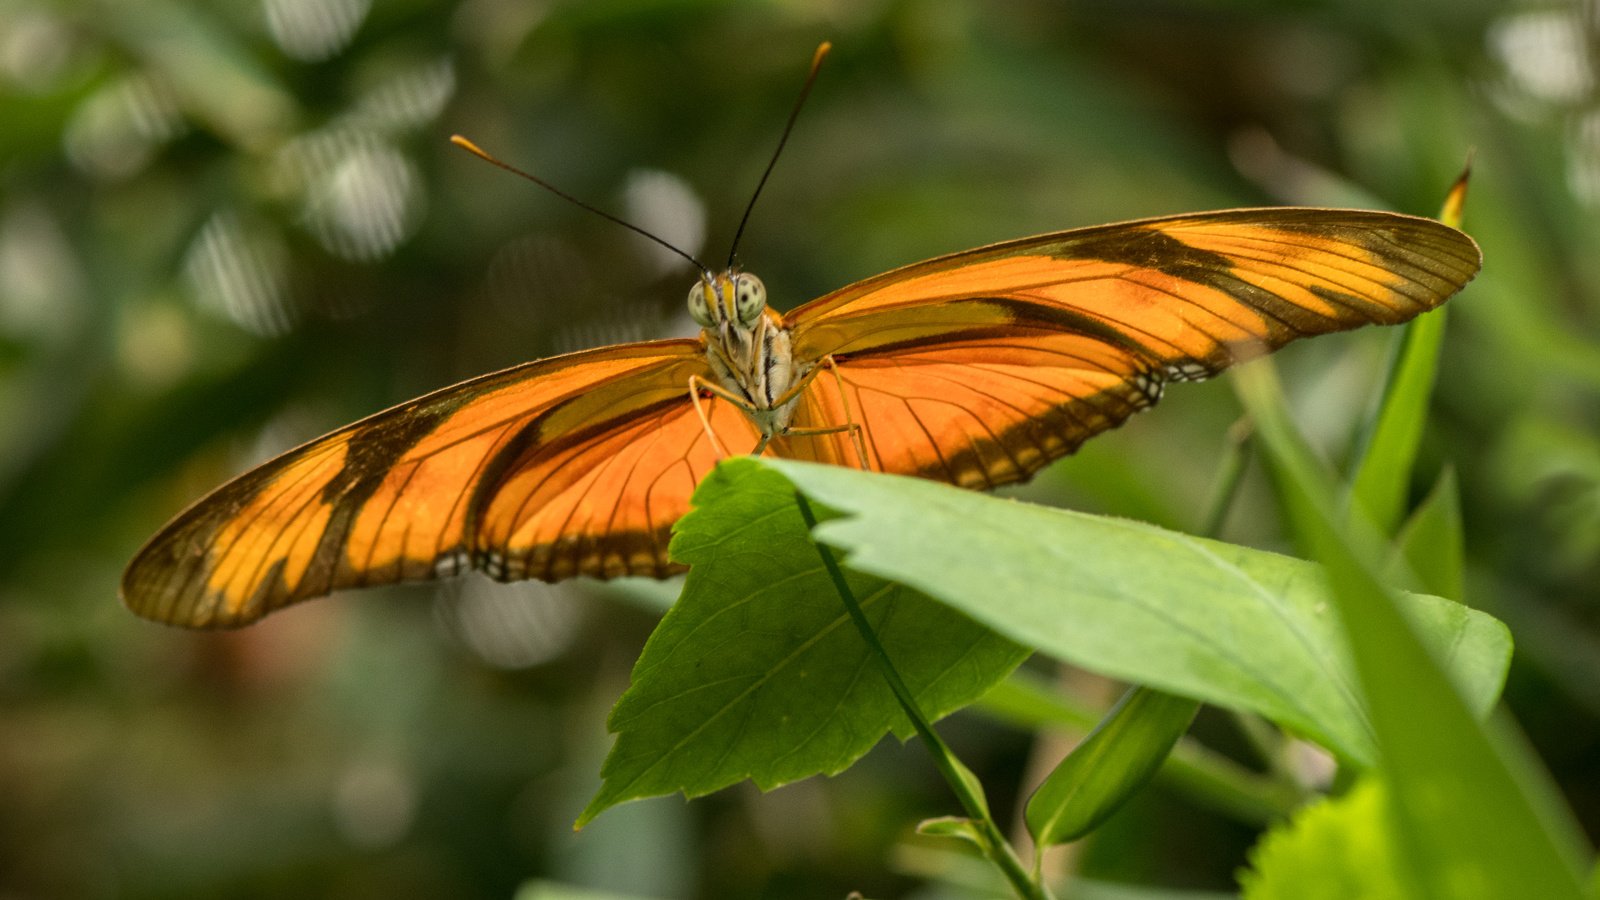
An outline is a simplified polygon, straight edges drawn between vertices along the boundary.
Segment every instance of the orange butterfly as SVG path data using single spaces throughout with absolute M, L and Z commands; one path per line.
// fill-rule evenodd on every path
M 924 261 L 845 287 L 783 315 L 770 308 L 761 280 L 736 268 L 704 273 L 688 294 L 699 337 L 625 344 L 564 355 L 486 375 L 392 408 L 299 447 L 238 477 L 183 511 L 138 552 L 121 582 L 124 602 L 142 617 L 193 627 L 237 627 L 284 606 L 344 588 L 427 579 L 477 568 L 500 580 L 669 574 L 682 568 L 666 556 L 671 526 L 687 509 L 693 488 L 726 452 L 763 452 L 985 488 L 1022 480 L 1159 399 L 1166 382 L 1202 379 L 1299 337 L 1409 319 L 1441 304 L 1475 276 L 1482 257 L 1470 237 L 1432 220 L 1375 211 L 1267 207 L 1204 213 L 1093 227 L 1016 240 Z

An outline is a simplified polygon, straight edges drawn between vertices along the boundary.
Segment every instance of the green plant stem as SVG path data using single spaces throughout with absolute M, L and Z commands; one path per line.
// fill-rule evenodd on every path
M 1200 534 L 1209 538 L 1219 538 L 1228 514 L 1237 495 L 1250 459 L 1253 443 L 1254 425 L 1246 416 L 1236 422 L 1229 431 L 1228 442 Z M 1272 780 L 1282 786 L 1292 787 L 1297 794 L 1304 792 L 1288 768 L 1284 758 L 1285 743 L 1281 734 L 1260 718 L 1244 712 L 1233 711 L 1232 715 L 1240 731 L 1269 769 Z
M 1212 538 L 1220 537 L 1228 513 L 1236 497 L 1249 461 L 1253 429 L 1248 418 L 1237 421 L 1229 430 L 1228 443 L 1200 532 L 1204 536 Z
M 913 696 L 891 661 L 845 579 L 842 571 L 828 548 L 812 540 L 852 620 L 878 662 L 891 689 L 916 731 L 929 749 L 937 768 L 952 788 L 963 808 L 984 839 L 982 846 L 986 856 L 997 866 L 1019 896 L 1031 900 L 1049 900 L 1050 894 L 1026 869 L 995 823 L 979 787 L 922 714 Z M 796 497 L 799 510 L 808 528 L 814 530 L 818 522 L 804 495 L 797 492 Z

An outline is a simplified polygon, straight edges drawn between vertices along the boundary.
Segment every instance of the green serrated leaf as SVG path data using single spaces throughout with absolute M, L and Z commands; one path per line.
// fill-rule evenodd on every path
M 1271 829 L 1250 852 L 1250 868 L 1239 872 L 1243 900 L 1345 900 L 1358 897 L 1364 900 L 1404 900 L 1407 896 L 1396 868 L 1394 839 L 1384 807 L 1384 793 L 1376 777 L 1362 780 L 1342 797 L 1325 799 L 1302 808 L 1290 820 Z
M 631 799 L 677 792 L 696 797 L 748 778 L 764 790 L 806 777 L 843 771 L 891 730 L 903 738 L 912 730 L 847 614 L 810 541 L 794 501 L 794 488 L 780 475 L 741 459 L 719 466 L 696 491 L 694 511 L 680 521 L 671 547 L 674 557 L 692 565 L 681 599 L 663 618 L 635 665 L 632 684 L 613 710 L 608 726 L 618 737 L 602 769 L 603 786 L 579 818 L 580 826 L 608 807 Z M 936 719 L 971 702 L 1018 665 L 1028 652 L 940 603 L 868 575 L 851 575 L 850 584 L 889 655 L 926 715 Z
M 1037 788 L 1027 803 L 1025 819 L 1036 846 L 1043 847 L 1074 841 L 1087 834 L 1118 809 L 1150 779 L 1191 724 L 1200 704 L 1192 700 L 1141 687 L 1128 691 L 1087 738 L 1072 750 Z
M 842 514 L 817 528 L 816 538 L 845 552 L 845 567 L 911 586 L 1021 643 L 1102 674 L 1231 708 L 1250 710 L 1315 739 L 1345 759 L 1370 766 L 1377 753 L 1320 567 L 1303 561 L 1124 520 L 1022 504 L 925 481 L 785 460 L 737 460 L 724 467 L 760 466 L 781 472 L 809 497 Z M 1438 598 L 1407 594 L 1404 608 L 1480 711 L 1490 709 L 1503 682 L 1510 651 L 1509 637 L 1501 623 L 1486 615 Z

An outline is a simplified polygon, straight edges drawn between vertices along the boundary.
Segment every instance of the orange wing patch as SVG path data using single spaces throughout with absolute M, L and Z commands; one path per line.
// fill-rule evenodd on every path
M 968 487 L 985 488 L 1023 480 L 1051 461 L 1074 451 L 1086 438 L 1117 425 L 1158 400 L 1160 384 L 1139 356 L 1093 336 L 1009 324 L 975 328 L 933 339 L 906 341 L 874 353 L 840 360 L 839 382 L 825 372 L 813 382 L 796 415 L 795 427 L 820 427 L 847 422 L 839 388 L 842 381 L 852 420 L 861 427 L 870 466 L 881 471 L 922 476 Z M 772 443 L 778 455 L 855 466 L 857 457 L 847 434 L 780 438 Z
M 553 581 L 581 574 L 597 576 L 644 575 L 659 577 L 682 570 L 666 556 L 672 524 L 688 510 L 690 497 L 702 477 L 712 469 L 720 457 L 687 398 L 686 382 L 640 406 L 628 417 L 597 418 L 594 426 L 569 432 L 559 439 L 530 444 L 501 477 L 481 514 L 479 530 L 480 568 L 501 581 L 531 578 Z M 756 442 L 756 431 L 742 412 L 724 401 L 704 402 L 711 426 L 730 453 L 748 453 Z
M 288 462 L 270 483 L 274 490 L 260 489 L 230 518 L 222 522 L 215 535 L 216 561 L 205 580 L 205 594 L 220 606 L 205 613 L 231 619 L 242 614 L 245 601 L 253 593 L 252 586 L 264 581 L 263 566 L 274 565 L 286 591 L 292 593 L 302 586 L 334 507 L 319 500 L 322 489 L 344 469 L 349 442 L 349 434 L 336 435 L 314 451 Z M 259 532 L 271 532 L 267 545 L 251 553 L 246 549 Z
M 477 550 L 476 507 L 518 450 L 529 441 L 559 442 L 564 433 L 592 420 L 596 407 L 623 418 L 675 391 L 686 410 L 688 376 L 708 374 L 700 341 L 685 340 L 626 345 L 549 359 L 475 379 L 378 414 L 290 452 L 228 483 L 175 518 L 139 552 L 123 577 L 122 594 L 128 606 L 145 617 L 195 627 L 235 626 L 291 603 L 347 587 L 425 579 L 466 568 Z
M 1368 211 L 1304 209 L 1231 210 L 1096 227 L 1009 242 L 919 263 L 842 289 L 789 314 L 797 357 L 813 361 L 832 356 L 845 384 L 852 417 L 847 420 L 837 385 L 826 373 L 815 380 L 797 415 L 795 427 L 825 427 L 853 421 L 862 428 L 873 467 L 977 487 L 1017 481 L 1158 400 L 1165 381 L 1200 379 L 1299 337 L 1408 319 L 1445 301 L 1476 274 L 1481 256 L 1470 238 L 1433 220 Z M 775 441 L 776 453 L 852 465 L 856 456 L 842 435 Z

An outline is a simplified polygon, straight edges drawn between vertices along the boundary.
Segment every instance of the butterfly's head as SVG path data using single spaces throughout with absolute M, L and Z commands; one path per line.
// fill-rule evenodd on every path
M 755 326 L 767 309 L 765 286 L 759 278 L 749 273 L 730 270 L 719 275 L 704 276 L 691 287 L 688 297 L 689 312 L 694 321 L 706 330 L 720 332 L 732 327 L 747 331 Z

